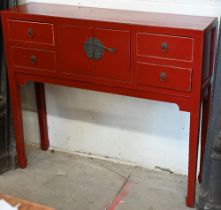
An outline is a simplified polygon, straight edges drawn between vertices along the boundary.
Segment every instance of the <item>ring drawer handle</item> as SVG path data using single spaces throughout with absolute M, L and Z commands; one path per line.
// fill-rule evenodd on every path
M 167 73 L 165 72 L 161 72 L 160 75 L 160 80 L 161 82 L 165 82 L 167 78 Z
M 163 42 L 161 46 L 161 48 L 162 52 L 166 53 L 168 50 L 168 46 L 167 42 Z
M 34 35 L 34 33 L 32 28 L 29 28 L 27 32 L 28 35 L 31 39 Z
M 36 64 L 37 60 L 37 57 L 35 55 L 31 55 L 30 60 L 31 65 L 32 64 Z

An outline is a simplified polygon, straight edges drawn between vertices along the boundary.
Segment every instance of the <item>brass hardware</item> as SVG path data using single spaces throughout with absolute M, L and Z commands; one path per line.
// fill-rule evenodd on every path
M 28 35 L 31 39 L 34 35 L 34 33 L 32 28 L 29 28 L 28 31 Z
M 31 65 L 32 64 L 36 64 L 37 60 L 37 57 L 35 55 L 31 55 L 30 60 Z
M 165 82 L 167 78 L 167 73 L 165 72 L 161 72 L 160 75 L 160 80 L 161 82 Z
M 98 60 L 102 58 L 104 54 L 104 52 L 105 50 L 112 54 L 116 52 L 116 49 L 115 48 L 111 48 L 105 47 L 101 41 L 95 38 L 91 37 L 84 43 L 84 50 L 88 57 L 92 59 Z
M 84 44 L 84 50 L 87 55 L 89 58 L 93 59 L 94 55 L 94 51 L 93 40 L 94 42 L 93 38 L 89 38 Z
M 163 51 L 164 53 L 168 51 L 168 46 L 167 42 L 163 42 L 161 46 L 162 53 Z
M 113 54 L 114 53 L 116 52 L 116 48 L 110 48 L 103 46 L 104 45 L 97 43 L 99 42 L 96 42 L 93 44 L 103 49 L 108 51 Z

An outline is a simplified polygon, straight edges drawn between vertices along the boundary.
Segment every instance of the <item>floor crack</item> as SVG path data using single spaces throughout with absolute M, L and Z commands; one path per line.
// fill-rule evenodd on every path
M 128 188 L 130 183 L 130 179 L 132 175 L 138 167 L 136 165 L 131 171 L 127 177 L 125 177 L 125 179 L 123 183 L 118 191 L 114 197 L 104 210 L 115 210 L 118 204 L 120 204 L 123 198 L 127 195 L 128 191 Z
M 109 166 L 103 165 L 103 164 L 98 162 L 95 160 L 92 161 L 97 165 L 102 167 L 108 170 L 121 177 L 126 180 L 128 179 L 128 176 L 125 176 L 120 173 L 117 171 L 113 169 L 108 167 Z M 133 166 L 133 169 L 131 170 L 133 173 L 134 169 L 135 168 L 138 166 Z M 130 173 L 131 175 L 131 172 Z

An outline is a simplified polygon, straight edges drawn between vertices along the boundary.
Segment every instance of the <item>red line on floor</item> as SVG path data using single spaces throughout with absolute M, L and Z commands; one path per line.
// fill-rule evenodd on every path
M 120 204 L 124 197 L 126 197 L 128 193 L 128 190 L 130 183 L 131 182 L 127 181 L 122 188 L 119 193 L 115 198 L 112 203 L 108 208 L 105 209 L 108 210 L 116 210 L 116 207 Z

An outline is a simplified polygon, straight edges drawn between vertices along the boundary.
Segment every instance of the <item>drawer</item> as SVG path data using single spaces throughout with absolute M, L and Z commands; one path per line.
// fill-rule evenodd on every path
M 52 51 L 41 50 L 33 49 L 29 49 L 16 47 L 12 47 L 11 50 L 12 58 L 12 62 L 13 66 L 27 68 L 35 70 L 46 71 L 50 72 L 55 71 L 56 61 L 55 57 L 55 53 Z
M 193 60 L 193 49 L 194 43 L 192 38 L 173 36 L 156 34 L 144 33 L 137 33 L 137 55 L 140 56 L 146 56 L 159 57 L 173 59 L 191 61 Z
M 174 67 L 157 65 L 153 64 L 143 63 L 137 63 L 137 81 L 139 85 L 151 86 L 170 89 L 174 90 L 185 91 L 187 92 L 191 90 L 191 69 L 178 68 Z
M 54 45 L 54 36 L 53 25 L 48 23 L 33 22 L 25 21 L 12 20 L 8 20 L 9 30 L 10 40 L 17 41 L 28 42 L 44 44 Z

